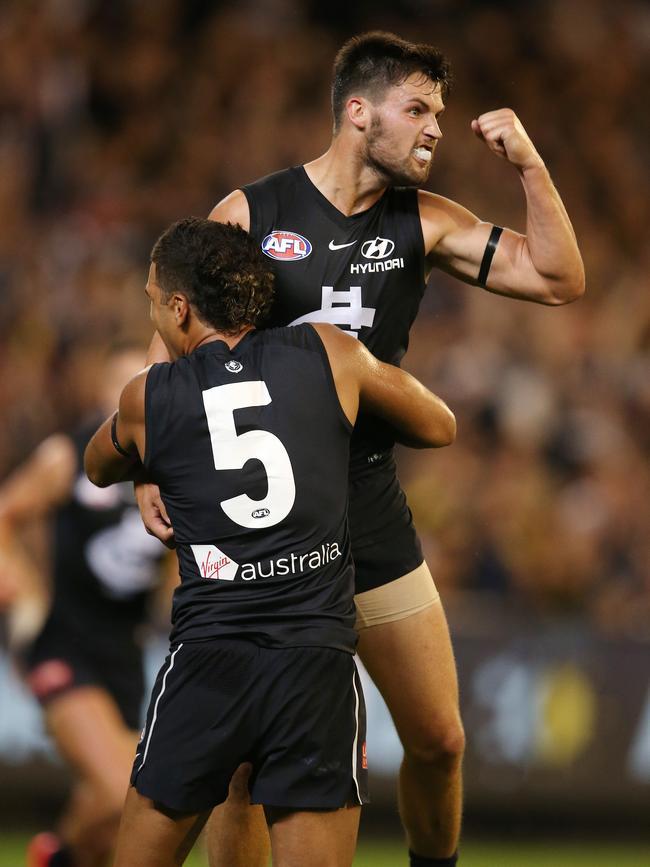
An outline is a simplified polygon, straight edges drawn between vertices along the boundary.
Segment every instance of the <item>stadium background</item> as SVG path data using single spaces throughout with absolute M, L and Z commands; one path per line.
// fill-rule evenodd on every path
M 278 168 L 310 159 L 326 148 L 331 128 L 328 87 L 333 54 L 347 35 L 378 27 L 439 45 L 453 63 L 457 83 L 449 101 L 429 188 L 459 201 L 485 219 L 523 229 L 523 195 L 516 176 L 474 139 L 468 122 L 480 112 L 505 105 L 515 108 L 544 157 L 572 217 L 586 264 L 588 295 L 568 308 L 548 309 L 490 296 L 435 273 L 412 335 L 406 366 L 446 399 L 457 414 L 459 433 L 455 446 L 438 454 L 400 453 L 400 468 L 435 577 L 446 601 L 457 646 L 464 718 L 467 726 L 467 824 L 469 836 L 547 834 L 650 835 L 650 470 L 650 272 L 647 87 L 650 76 L 650 6 L 641 0 L 536 0 L 483 3 L 454 0 L 209 2 L 205 0 L 5 0 L 0 6 L 0 473 L 3 478 L 48 433 L 74 425 L 90 406 L 101 346 L 116 338 L 150 339 L 143 289 L 149 246 L 166 224 L 187 214 L 204 215 L 229 190 Z M 0 657 L 0 828 L 15 834 L 50 820 L 66 783 L 38 728 L 38 713 L 21 691 L 4 653 Z M 396 830 L 391 785 L 400 754 L 384 711 L 371 692 L 369 758 L 375 769 L 375 807 L 368 811 L 366 839 L 381 825 Z M 497 847 L 469 848 L 468 864 L 579 864 L 583 845 L 559 855 L 511 854 Z M 45 533 L 35 526 L 27 538 L 40 567 L 47 572 Z M 650 863 L 648 845 L 630 853 L 630 864 Z M 0 852 L 15 852 L 15 839 L 0 832 Z M 624 865 L 627 851 L 617 842 L 616 859 Z

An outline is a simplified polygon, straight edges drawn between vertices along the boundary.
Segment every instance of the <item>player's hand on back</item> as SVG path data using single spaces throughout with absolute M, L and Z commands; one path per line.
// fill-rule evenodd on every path
M 174 537 L 174 532 L 165 506 L 161 498 L 158 486 L 149 482 L 137 481 L 134 484 L 135 495 L 142 519 L 147 533 L 157 538 L 170 549 L 176 548 L 176 543 Z
M 521 170 L 537 166 L 544 166 L 543 162 L 522 124 L 514 112 L 507 107 L 482 114 L 471 122 L 471 127 L 475 135 L 487 145 L 492 152 L 505 159 Z

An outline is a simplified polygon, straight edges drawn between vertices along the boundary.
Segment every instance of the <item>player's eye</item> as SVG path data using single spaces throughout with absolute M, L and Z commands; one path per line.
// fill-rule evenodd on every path
M 414 108 L 409 109 L 409 114 L 412 116 L 416 117 L 420 115 L 421 113 L 420 109 L 418 108 L 412 107 Z

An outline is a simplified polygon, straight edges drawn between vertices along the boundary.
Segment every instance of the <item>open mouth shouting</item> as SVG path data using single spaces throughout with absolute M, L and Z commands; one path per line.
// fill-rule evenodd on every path
M 430 146 L 422 145 L 413 149 L 413 153 L 415 157 L 420 163 L 425 164 L 429 164 L 432 159 L 432 149 Z

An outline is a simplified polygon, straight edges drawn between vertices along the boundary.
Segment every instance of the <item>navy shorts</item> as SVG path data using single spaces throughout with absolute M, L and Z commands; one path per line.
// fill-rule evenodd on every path
M 359 469 L 358 464 L 350 475 L 349 490 L 349 522 L 352 552 L 355 569 L 355 593 L 361 593 L 389 583 L 411 572 L 422 564 L 424 558 L 421 545 L 414 526 L 411 512 L 397 477 L 394 457 L 391 451 L 376 456 L 375 462 L 369 461 L 366 467 Z
M 131 783 L 139 793 L 164 807 L 183 813 L 200 813 L 225 801 L 233 773 L 243 761 L 253 764 L 249 785 L 252 803 L 303 810 L 336 809 L 350 803 L 367 802 L 367 773 L 365 753 L 365 710 L 360 682 L 353 656 L 340 650 L 309 647 L 267 648 L 246 640 L 216 639 L 173 644 L 153 687 L 147 719 L 134 761 Z
M 81 687 L 91 686 L 103 689 L 113 698 L 127 727 L 136 731 L 141 726 L 141 711 L 144 694 L 144 677 L 142 651 L 130 633 L 109 632 L 110 624 L 101 627 L 102 641 L 93 640 L 92 630 L 77 631 L 51 615 L 38 636 L 22 657 L 27 682 L 32 692 L 42 705 L 71 690 Z

